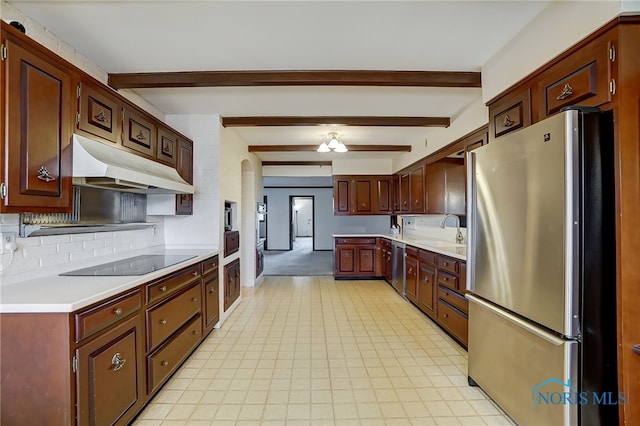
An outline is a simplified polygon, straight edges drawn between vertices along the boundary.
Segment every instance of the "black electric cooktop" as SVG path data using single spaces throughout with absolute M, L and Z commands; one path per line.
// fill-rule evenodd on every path
M 195 255 L 141 255 L 134 257 L 81 269 L 60 274 L 62 276 L 139 276 L 165 268 L 187 260 L 196 257 Z

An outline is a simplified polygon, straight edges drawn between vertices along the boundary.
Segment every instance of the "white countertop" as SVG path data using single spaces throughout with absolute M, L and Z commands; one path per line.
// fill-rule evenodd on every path
M 457 245 L 453 242 L 447 242 L 426 237 L 417 240 L 401 236 L 396 236 L 389 234 L 333 234 L 333 238 L 339 238 L 360 237 L 364 238 L 371 237 L 377 237 L 389 239 L 393 241 L 397 241 L 411 246 L 430 251 L 466 261 L 466 246 Z
M 184 248 L 174 249 L 163 246 L 156 246 L 110 256 L 99 257 L 86 261 L 63 265 L 47 269 L 46 273 L 32 273 L 16 274 L 2 277 L 0 287 L 0 313 L 69 313 L 158 278 L 180 269 L 202 261 L 217 254 L 220 250 L 199 248 Z M 171 266 L 140 276 L 59 276 L 62 273 L 141 255 L 149 254 L 191 255 L 195 257 Z

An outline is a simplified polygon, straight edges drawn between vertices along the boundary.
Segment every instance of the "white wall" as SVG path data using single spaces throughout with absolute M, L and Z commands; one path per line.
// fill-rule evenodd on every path
M 389 175 L 393 173 L 392 166 L 392 162 L 391 158 L 384 158 L 380 159 L 372 159 L 366 160 L 350 159 L 346 160 L 342 159 L 335 159 L 332 161 L 333 165 L 333 175 L 339 175 L 361 174 L 365 175 L 370 174 L 385 175 Z
M 167 123 L 177 130 L 191 137 L 194 143 L 193 174 L 195 190 L 192 216 L 166 216 L 164 229 L 165 235 L 165 243 L 172 246 L 189 245 L 201 245 L 210 247 L 219 248 L 221 229 L 219 225 L 222 219 L 221 212 L 219 182 L 220 132 L 220 120 L 219 115 L 167 115 Z
M 241 271 L 241 285 L 247 287 L 255 286 L 255 257 L 257 216 L 256 211 L 256 204 L 258 200 L 262 200 L 262 177 L 261 162 L 257 156 L 248 152 L 248 144 L 232 129 L 228 129 L 220 126 L 219 190 L 220 203 L 219 210 L 220 219 L 223 217 L 224 201 L 236 202 L 238 210 L 238 228 L 240 232 L 240 251 L 226 258 L 220 258 L 220 264 L 224 265 L 235 259 L 240 257 Z M 243 197 L 243 187 L 253 187 L 253 193 Z M 245 172 L 250 168 L 254 173 L 244 173 L 242 164 L 245 160 L 250 163 L 250 167 L 245 166 Z M 224 233 L 220 233 L 219 247 L 222 248 L 224 244 Z M 243 184 L 243 177 L 253 182 Z M 251 224 L 246 224 L 247 217 L 251 217 Z M 217 228 L 222 229 L 224 222 L 220 222 Z M 235 310 L 235 305 L 229 311 Z
M 481 71 L 482 75 L 482 96 L 485 103 L 582 39 L 621 13 L 622 3 L 618 0 L 606 1 L 553 1 L 517 35 L 505 46 L 484 64 Z M 625 8 L 640 10 L 638 2 L 626 2 Z
M 264 193 L 268 199 L 267 238 L 267 246 L 269 250 L 289 250 L 289 196 L 314 196 L 315 250 L 333 250 L 333 239 L 332 234 L 341 233 L 388 233 L 390 226 L 389 216 L 333 216 L 333 188 L 265 188 Z
M 478 99 L 465 108 L 458 116 L 451 117 L 451 122 L 450 127 L 440 129 L 430 133 L 425 146 L 414 146 L 412 152 L 403 154 L 393 160 L 393 172 L 396 172 L 409 165 L 423 158 L 458 139 L 487 124 L 488 122 L 488 109 L 482 102 L 480 98 Z
M 332 176 L 332 166 L 262 166 L 262 172 L 263 176 L 284 176 L 295 177 Z
M 307 237 L 311 237 L 313 234 L 313 203 L 312 199 L 304 198 L 299 198 L 295 200 L 295 207 L 297 211 L 294 222 L 296 226 L 295 229 L 296 236 Z

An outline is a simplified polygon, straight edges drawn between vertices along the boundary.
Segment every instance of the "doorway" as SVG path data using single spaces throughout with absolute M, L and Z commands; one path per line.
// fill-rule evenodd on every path
M 315 228 L 314 213 L 314 196 L 295 196 L 291 195 L 289 198 L 289 222 L 290 226 L 289 233 L 289 250 L 293 250 L 303 252 L 310 252 L 315 250 L 315 241 L 314 232 Z

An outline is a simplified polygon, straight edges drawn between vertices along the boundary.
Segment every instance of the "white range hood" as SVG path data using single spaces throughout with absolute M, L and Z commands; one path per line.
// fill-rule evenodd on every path
M 193 194 L 195 190 L 194 186 L 187 183 L 174 168 L 146 159 L 120 149 L 74 134 L 73 139 L 73 184 L 125 191 L 155 194 Z

